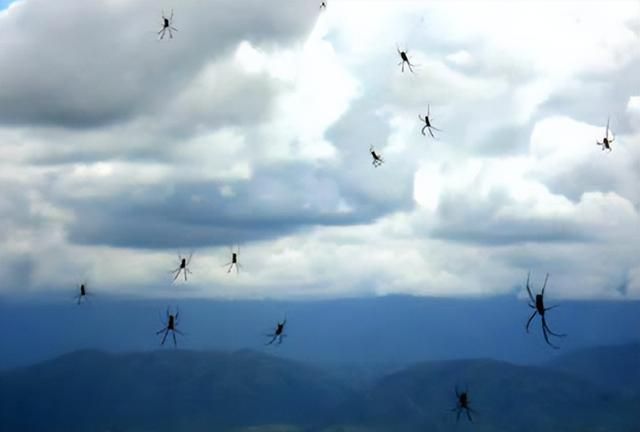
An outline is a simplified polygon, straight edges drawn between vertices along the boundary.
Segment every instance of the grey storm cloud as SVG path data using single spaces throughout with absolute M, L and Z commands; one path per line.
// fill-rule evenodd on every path
M 161 5 L 153 0 L 115 4 L 106 1 L 93 2 L 26 0 L 12 8 L 0 27 L 0 111 L 0 124 L 52 125 L 74 128 L 86 128 L 126 121 L 161 104 L 168 104 L 207 62 L 225 54 L 240 40 L 247 39 L 257 44 L 276 45 L 303 39 L 310 31 L 316 12 L 309 2 L 291 2 L 286 8 L 274 7 L 271 3 L 257 0 L 204 2 L 192 1 L 181 2 L 175 11 L 175 26 L 179 28 L 179 36 L 170 41 L 157 41 L 156 33 L 161 26 Z

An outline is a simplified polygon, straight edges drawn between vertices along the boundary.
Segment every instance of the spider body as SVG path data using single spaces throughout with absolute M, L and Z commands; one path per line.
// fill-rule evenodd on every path
M 407 53 L 406 50 L 400 50 L 397 46 L 397 51 L 401 58 L 401 62 L 397 64 L 402 66 L 401 67 L 401 71 L 404 72 L 404 69 L 405 63 L 409 69 L 412 73 L 414 73 L 413 69 L 416 65 L 411 63 Z
M 371 145 L 369 150 L 372 157 L 372 165 L 375 167 L 381 166 L 384 161 L 381 155 L 377 154 L 374 149 Z
M 272 334 L 268 334 L 267 336 L 272 338 L 265 345 L 269 345 L 273 344 L 277 339 L 278 341 L 278 345 L 282 343 L 285 336 L 284 331 L 287 320 L 286 317 L 282 322 L 278 322 L 276 326 L 275 330 Z
M 542 329 L 544 338 L 547 344 L 555 349 L 560 348 L 550 342 L 548 335 L 550 334 L 557 337 L 563 337 L 567 335 L 554 333 L 549 327 L 546 320 L 546 312 L 556 307 L 557 306 L 545 307 L 544 302 L 544 294 L 549 275 L 547 273 L 541 292 L 534 297 L 531 291 L 530 284 L 530 272 L 527 278 L 526 289 L 531 302 L 528 304 L 530 308 L 535 309 L 529 318 L 525 327 L 528 334 L 529 328 L 532 321 L 536 315 L 540 316 L 542 323 Z

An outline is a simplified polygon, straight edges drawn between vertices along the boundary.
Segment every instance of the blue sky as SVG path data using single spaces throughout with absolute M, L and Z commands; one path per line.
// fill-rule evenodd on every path
M 0 10 L 7 8 L 9 4 L 10 4 L 14 1 L 12 0 L 0 0 Z
M 334 1 L 321 13 L 315 1 L 292 2 L 283 8 L 258 0 L 239 10 L 233 0 L 211 3 L 138 1 L 86 2 L 28 0 L 0 17 L 0 219 L 1 296 L 62 292 L 86 280 L 97 290 L 120 295 L 171 296 L 178 290 L 186 297 L 245 298 L 324 298 L 397 293 L 450 296 L 478 296 L 520 292 L 529 269 L 537 287 L 550 272 L 549 295 L 568 298 L 638 298 L 640 294 L 640 73 L 640 6 L 636 1 L 539 3 Z M 172 283 L 169 271 L 177 266 L 177 254 L 194 252 L 191 281 Z M 175 38 L 157 40 L 162 7 L 167 12 L 174 6 Z M 434 139 L 420 135 L 420 119 L 429 105 L 433 124 L 442 130 Z M 226 273 L 231 244 L 240 244 L 241 275 Z M 595 142 L 603 137 L 608 117 L 615 137 L 612 153 L 602 152 Z M 400 71 L 397 46 L 407 50 L 416 67 L 415 74 Z M 383 155 L 385 163 L 377 169 L 370 164 L 370 145 Z

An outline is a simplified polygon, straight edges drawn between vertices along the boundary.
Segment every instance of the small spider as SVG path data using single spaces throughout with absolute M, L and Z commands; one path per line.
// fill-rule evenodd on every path
M 178 31 L 178 29 L 174 27 L 173 27 L 172 23 L 173 17 L 173 10 L 172 8 L 170 18 L 165 17 L 164 12 L 163 10 L 162 13 L 163 26 L 162 29 L 157 33 L 160 35 L 160 39 L 161 41 L 164 37 L 166 32 L 168 31 L 170 38 L 173 38 L 173 34 L 172 31 Z
M 79 306 L 83 300 L 87 301 L 89 294 L 87 291 L 87 285 L 86 283 L 82 283 L 78 286 L 79 292 L 79 294 L 73 298 L 77 299 L 77 303 Z
M 531 291 L 529 282 L 530 276 L 530 272 L 527 278 L 526 289 L 532 303 L 527 304 L 532 308 L 535 309 L 533 313 L 528 320 L 526 324 L 526 331 L 529 332 L 529 326 L 533 319 L 537 314 L 540 315 L 542 323 L 542 327 L 544 338 L 547 344 L 556 349 L 560 348 L 549 342 L 548 334 L 558 337 L 565 337 L 565 334 L 557 334 L 551 331 L 546 322 L 545 313 L 558 306 L 553 306 L 546 308 L 544 306 L 544 294 L 549 275 L 547 272 L 547 274 L 540 294 L 538 294 L 534 297 Z
M 184 336 L 185 335 L 176 328 L 178 324 L 179 314 L 179 310 L 176 310 L 175 315 L 171 314 L 169 308 L 167 308 L 166 315 L 166 322 L 162 322 L 165 327 L 155 333 L 158 335 L 164 333 L 161 343 L 163 346 L 169 332 L 172 332 L 172 335 L 174 343 L 174 347 L 178 346 L 175 334 L 177 333 Z
M 397 64 L 402 66 L 401 67 L 402 72 L 404 72 L 404 68 L 405 62 L 412 73 L 414 73 L 413 68 L 417 66 L 417 65 L 411 63 L 407 54 L 406 50 L 402 50 L 402 52 L 397 46 L 397 51 L 401 58 L 401 62 Z
M 181 271 L 183 272 L 185 281 L 187 281 L 187 273 L 192 274 L 192 273 L 188 268 L 192 259 L 193 253 L 191 253 L 188 258 L 182 257 L 179 253 L 179 267 L 169 272 L 174 275 L 173 282 L 177 279 Z
M 278 322 L 276 327 L 274 333 L 266 335 L 272 339 L 265 344 L 269 345 L 273 344 L 277 339 L 279 344 L 283 343 L 282 342 L 284 337 L 287 337 L 284 333 L 284 328 L 287 321 L 286 316 L 282 323 Z
M 471 411 L 475 413 L 475 411 L 469 407 L 468 388 L 463 392 L 459 392 L 456 385 L 455 392 L 457 400 L 457 405 L 452 411 L 456 412 L 456 418 L 458 422 L 462 411 L 466 411 L 465 412 L 469 421 L 473 422 L 471 415 Z
M 372 156 L 372 165 L 375 167 L 381 166 L 384 161 L 381 155 L 376 153 L 373 146 L 370 146 L 370 147 L 369 151 Z
M 326 9 L 327 5 L 326 6 L 326 1 L 322 1 L 319 8 L 322 9 Z
M 609 139 L 609 121 L 610 120 L 608 117 L 605 135 L 602 141 L 602 142 L 597 141 L 596 144 L 602 147 L 602 151 L 607 150 L 612 151 L 610 144 L 614 142 L 615 138 L 613 132 L 611 132 L 611 139 Z
M 230 273 L 234 265 L 235 265 L 237 274 L 239 273 L 239 269 L 243 267 L 238 261 L 239 249 L 239 245 L 235 253 L 232 246 L 231 251 L 231 260 L 230 262 L 223 265 L 224 267 L 229 266 L 227 272 L 228 273 Z
M 428 104 L 428 110 L 426 115 L 423 119 L 419 114 L 418 117 L 421 121 L 425 123 L 426 124 L 422 127 L 421 134 L 426 137 L 425 130 L 426 128 L 433 139 L 434 137 L 435 139 L 434 133 L 433 135 L 432 129 L 438 131 L 442 131 L 431 124 L 430 117 L 430 107 Z

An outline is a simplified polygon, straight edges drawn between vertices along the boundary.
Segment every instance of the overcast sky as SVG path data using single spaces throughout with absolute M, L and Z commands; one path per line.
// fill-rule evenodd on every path
M 0 297 L 71 292 L 79 281 L 87 281 L 94 292 L 121 295 L 243 298 L 318 298 L 399 293 L 453 296 L 504 294 L 520 295 L 529 269 L 536 287 L 551 272 L 547 295 L 560 298 L 640 298 L 640 2 L 422 2 L 329 0 L 326 11 L 320 11 L 318 0 L 179 0 L 18 0 L 0 12 L 0 241 Z M 193 251 L 191 281 L 172 283 L 169 271 L 177 266 L 177 255 Z M 175 38 L 158 41 L 163 6 L 166 15 L 174 8 Z M 419 118 L 429 105 L 437 139 L 421 136 Z M 240 246 L 241 275 L 225 273 L 232 243 Z M 595 143 L 603 137 L 608 116 L 615 136 L 612 153 L 604 152 Z M 397 46 L 408 51 L 416 73 L 400 71 Z M 371 166 L 370 145 L 384 157 L 380 168 Z

